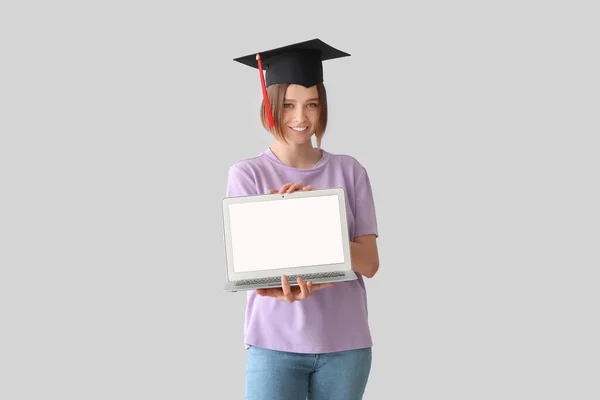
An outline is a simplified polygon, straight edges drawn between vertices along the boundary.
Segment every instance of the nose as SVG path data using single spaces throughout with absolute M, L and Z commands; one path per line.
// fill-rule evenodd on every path
M 305 107 L 296 107 L 295 111 L 294 112 L 294 119 L 298 122 L 304 122 L 306 117 L 305 112 L 307 111 L 303 108 Z

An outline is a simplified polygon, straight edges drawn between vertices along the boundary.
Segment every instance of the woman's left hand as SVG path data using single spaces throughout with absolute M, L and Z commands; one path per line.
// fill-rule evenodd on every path
M 278 193 L 280 194 L 287 193 L 291 193 L 298 190 L 312 190 L 315 188 L 311 185 L 303 186 L 303 184 L 301 183 L 287 183 L 282 186 L 279 190 L 273 189 L 268 190 L 268 194 L 274 194 Z

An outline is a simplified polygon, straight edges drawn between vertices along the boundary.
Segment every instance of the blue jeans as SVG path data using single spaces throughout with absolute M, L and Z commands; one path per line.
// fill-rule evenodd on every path
M 369 375 L 372 361 L 372 349 L 368 348 L 322 354 L 301 354 L 270 350 L 253 346 L 249 348 L 246 369 L 246 400 L 358 400 L 362 399 Z

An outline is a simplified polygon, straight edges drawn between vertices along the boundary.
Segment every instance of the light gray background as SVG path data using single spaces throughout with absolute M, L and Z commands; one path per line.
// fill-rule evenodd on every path
M 599 107 L 598 14 L 591 1 L 433 2 L 391 3 L 251 2 L 228 3 L 112 1 L 96 2 L 9 2 L 0 5 L 0 399 L 242 399 L 245 355 L 242 342 L 245 295 L 222 292 L 225 271 L 219 207 L 231 163 L 263 152 L 272 141 L 259 125 L 260 85 L 257 71 L 231 61 L 234 57 L 317 37 L 353 55 L 349 58 L 325 63 L 325 77 L 330 103 L 330 125 L 322 146 L 330 152 L 352 154 L 368 169 L 374 190 L 380 230 L 381 271 L 368 283 L 370 318 L 375 345 L 373 369 L 364 399 L 599 399 L 599 327 Z

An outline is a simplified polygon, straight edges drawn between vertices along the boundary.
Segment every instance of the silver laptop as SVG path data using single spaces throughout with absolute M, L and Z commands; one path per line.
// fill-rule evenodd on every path
M 225 197 L 222 201 L 223 228 L 227 268 L 227 282 L 223 290 L 232 292 L 273 287 L 281 287 L 281 278 L 284 273 L 288 278 L 290 285 L 297 285 L 297 277 L 317 283 L 348 281 L 358 279 L 351 266 L 350 241 L 347 220 L 347 213 L 345 192 L 343 188 L 328 188 L 282 194 L 270 194 L 230 197 Z

